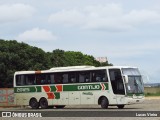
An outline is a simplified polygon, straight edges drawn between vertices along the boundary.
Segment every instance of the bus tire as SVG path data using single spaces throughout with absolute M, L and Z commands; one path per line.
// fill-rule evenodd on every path
M 44 109 L 48 108 L 48 103 L 47 99 L 43 97 L 43 98 L 40 99 L 39 103 L 42 109 Z
M 32 109 L 38 109 L 39 107 L 39 101 L 38 103 L 36 98 L 31 98 L 29 104 L 30 105 Z
M 106 109 L 108 108 L 109 103 L 107 98 L 106 97 L 102 97 L 101 99 L 100 106 L 101 104 L 101 108 Z
M 58 108 L 56 109 L 61 109 L 65 107 L 65 105 L 59 105 L 54 107 Z
M 123 109 L 124 107 L 124 105 L 117 105 L 118 109 Z

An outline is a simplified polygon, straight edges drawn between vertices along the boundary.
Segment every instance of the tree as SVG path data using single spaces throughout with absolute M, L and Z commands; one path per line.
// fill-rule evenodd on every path
M 12 87 L 13 85 L 13 76 L 15 71 L 28 70 L 38 70 L 47 69 L 49 68 L 48 61 L 48 57 L 47 55 L 42 49 L 35 47 L 30 46 L 24 43 L 19 43 L 16 41 L 15 40 L 7 41 L 1 39 L 0 42 L 0 74 L 0 87 Z
M 0 88 L 3 87 L 12 87 L 13 85 L 13 76 L 16 71 L 38 70 L 42 70 L 49 69 L 53 67 L 73 66 L 83 65 L 100 66 L 106 66 L 111 65 L 113 64 L 108 64 L 108 62 L 102 63 L 99 62 L 95 60 L 95 59 L 93 56 L 84 54 L 80 52 L 70 51 L 66 51 L 58 49 L 54 50 L 51 52 L 46 52 L 39 48 L 31 46 L 25 43 L 20 43 L 15 40 L 10 40 L 8 41 L 0 39 Z
M 49 57 L 50 59 L 50 65 L 53 67 L 60 67 L 61 66 L 62 67 L 66 65 L 65 62 L 65 52 L 63 50 L 55 49 L 57 50 L 53 50 L 52 53 L 51 52 Z

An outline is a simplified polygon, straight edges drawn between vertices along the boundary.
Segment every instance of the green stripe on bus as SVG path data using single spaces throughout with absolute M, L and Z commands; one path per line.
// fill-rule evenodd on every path
M 15 87 L 14 90 L 15 93 L 22 93 L 35 92 L 41 92 L 41 86 L 37 86 L 33 87 Z
M 36 86 L 37 92 L 41 92 L 41 86 Z
M 108 87 L 108 83 L 104 83 L 105 87 L 105 91 L 106 90 L 110 89 Z
M 58 92 L 53 94 L 55 95 L 55 99 L 60 99 L 60 93 Z
M 55 84 L 54 86 L 50 86 L 52 92 L 56 91 L 56 89 Z
M 95 90 L 102 90 L 102 86 L 99 84 L 79 84 L 77 85 L 64 85 L 63 87 L 63 91 L 82 91 Z M 108 90 L 108 85 L 109 84 L 105 83 L 105 90 Z
M 100 90 L 108 90 L 108 83 L 100 83 L 96 84 L 81 84 L 67 85 L 63 85 L 63 90 L 61 91 L 85 91 Z M 39 86 L 29 87 L 25 86 L 27 87 L 15 87 L 14 90 L 15 93 L 21 93 L 36 92 L 42 92 L 42 87 L 44 86 Z M 56 92 L 57 90 L 56 85 L 49 86 L 50 88 L 50 92 Z

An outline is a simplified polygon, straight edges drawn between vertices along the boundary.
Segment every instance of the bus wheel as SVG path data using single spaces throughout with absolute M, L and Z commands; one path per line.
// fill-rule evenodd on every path
M 60 109 L 65 107 L 65 105 L 59 105 L 54 107 L 58 108 L 56 109 Z
M 109 103 L 107 98 L 106 97 L 102 97 L 101 99 L 101 103 L 99 104 L 101 104 L 101 108 L 106 109 L 108 108 Z
M 29 104 L 30 105 L 32 109 L 38 109 L 39 107 L 39 103 L 38 103 L 36 98 L 31 98 Z
M 117 105 L 118 109 L 123 109 L 124 107 L 124 105 Z
M 48 102 L 46 98 L 41 98 L 39 102 L 42 109 L 44 109 L 48 108 Z

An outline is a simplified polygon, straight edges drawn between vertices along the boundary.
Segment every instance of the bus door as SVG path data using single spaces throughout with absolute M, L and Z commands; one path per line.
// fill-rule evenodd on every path
M 124 104 L 125 102 L 125 92 L 124 85 L 121 72 L 120 69 L 109 69 L 110 80 L 111 82 L 113 92 L 115 95 L 115 97 L 117 104 Z
M 76 87 L 77 80 L 77 76 L 76 72 L 70 72 L 69 75 L 69 82 L 70 82 L 72 87 L 70 88 L 73 88 L 71 91 L 69 91 L 69 102 L 70 106 L 72 104 L 80 104 L 80 92 L 75 90 L 74 87 L 73 86 L 75 85 Z
M 82 72 L 78 72 L 78 77 L 79 83 L 83 84 L 79 86 L 78 85 L 78 89 L 80 89 L 81 93 L 80 91 L 80 96 L 81 100 L 80 98 L 81 104 L 94 104 L 94 98 L 95 100 L 94 95 L 93 93 L 95 92 L 86 90 L 84 89 L 83 91 L 83 87 L 90 85 L 91 80 L 92 76 L 92 73 L 94 72 L 88 71 L 80 71 Z
M 69 92 L 69 104 L 71 105 L 76 104 L 80 104 L 80 93 L 76 91 L 73 91 Z

